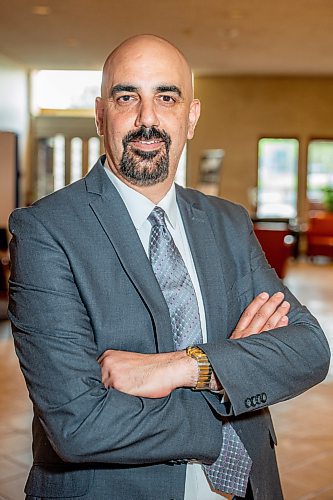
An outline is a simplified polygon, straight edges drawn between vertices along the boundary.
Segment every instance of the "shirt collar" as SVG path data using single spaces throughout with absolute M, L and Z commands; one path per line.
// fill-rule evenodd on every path
M 114 174 L 108 166 L 106 160 L 105 162 L 104 169 L 108 176 L 120 195 L 124 202 L 136 229 L 139 230 L 146 221 L 151 212 L 156 205 L 149 199 L 126 184 Z M 164 197 L 158 204 L 165 212 L 168 221 L 174 230 L 177 226 L 177 207 L 175 186 L 174 182 L 170 189 Z

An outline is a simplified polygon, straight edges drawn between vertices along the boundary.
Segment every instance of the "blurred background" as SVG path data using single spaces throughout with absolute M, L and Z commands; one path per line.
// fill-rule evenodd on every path
M 7 315 L 9 260 L 7 219 L 16 206 L 27 206 L 37 199 L 85 175 L 104 151 L 94 125 L 94 99 L 100 93 L 101 67 L 108 53 L 124 39 L 135 34 L 151 33 L 167 38 L 184 52 L 194 70 L 195 95 L 202 101 L 202 113 L 194 138 L 183 151 L 176 182 L 243 204 L 249 210 L 257 235 L 271 264 L 290 288 L 319 319 L 332 345 L 333 337 L 333 0 L 251 0 L 180 0 L 135 2 L 130 0 L 124 3 L 107 0 L 0 0 L 0 364 L 0 499 L 17 500 L 24 498 L 23 489 L 31 461 L 30 404 L 14 353 Z M 279 438 L 278 456 L 286 499 L 333 498 L 333 434 L 331 422 L 333 388 L 332 371 L 325 382 L 294 401 L 277 405 L 272 411 Z

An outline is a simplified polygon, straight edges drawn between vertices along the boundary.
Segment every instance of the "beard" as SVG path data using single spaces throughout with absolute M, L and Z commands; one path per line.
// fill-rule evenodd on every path
M 123 153 L 119 167 L 119 173 L 131 183 L 138 186 L 150 186 L 163 181 L 168 177 L 169 169 L 169 151 L 171 142 L 171 138 L 164 130 L 160 131 L 154 126 L 149 128 L 143 127 L 136 131 L 130 132 L 123 138 Z M 147 140 L 157 139 L 162 140 L 164 144 L 156 150 L 147 151 L 143 151 L 132 146 L 130 141 Z

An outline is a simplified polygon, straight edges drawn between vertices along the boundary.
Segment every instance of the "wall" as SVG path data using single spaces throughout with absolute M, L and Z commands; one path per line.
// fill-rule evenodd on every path
M 188 153 L 188 185 L 195 186 L 198 180 L 198 169 L 200 154 L 203 149 L 223 148 L 225 152 L 219 195 L 242 204 L 250 209 L 248 190 L 256 186 L 257 176 L 257 142 L 260 137 L 297 137 L 300 141 L 299 178 L 299 214 L 306 219 L 307 206 L 305 194 L 306 188 L 306 180 L 307 142 L 313 138 L 333 138 L 333 78 L 299 77 L 197 77 L 195 81 L 195 93 L 202 103 L 202 112 L 194 138 L 189 144 Z
M 24 191 L 27 184 L 27 168 L 29 164 L 27 160 L 28 156 L 29 113 L 28 108 L 28 79 L 27 72 L 23 67 L 0 55 L 0 131 L 5 132 L 15 132 L 18 136 L 18 157 L 21 174 L 21 189 Z M 6 218 L 7 214 L 0 214 L 1 219 Z M 12 171 L 8 171 L 9 176 L 15 175 Z
M 16 177 L 17 147 L 17 139 L 15 134 L 11 132 L 4 132 L 0 131 L 0 228 L 6 227 L 9 215 L 16 205 L 16 183 L 17 175 Z

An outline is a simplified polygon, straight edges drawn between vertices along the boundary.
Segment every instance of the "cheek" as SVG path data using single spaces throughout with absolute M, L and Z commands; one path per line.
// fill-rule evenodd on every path
M 113 123 L 111 126 L 109 121 L 105 128 L 106 128 L 104 138 L 104 146 L 109 158 L 109 161 L 115 165 L 119 163 L 123 154 L 123 145 L 122 143 L 123 135 L 120 131 L 115 128 L 117 124 Z
M 182 150 L 187 138 L 187 129 L 182 123 L 180 126 L 180 122 L 178 122 L 174 124 L 174 128 L 172 129 L 170 134 L 172 143 L 171 147 L 176 151 L 181 150 Z
M 105 135 L 107 138 L 107 142 L 114 148 L 119 149 L 119 147 L 122 147 L 122 141 L 127 132 L 123 132 L 119 125 L 116 121 L 114 121 L 108 120 L 106 127 L 106 131 Z
M 108 112 L 106 119 L 106 125 L 108 132 L 109 139 L 113 142 L 117 142 L 120 140 L 122 141 L 123 137 L 133 128 L 133 122 L 128 114 L 117 112 L 113 109 Z

